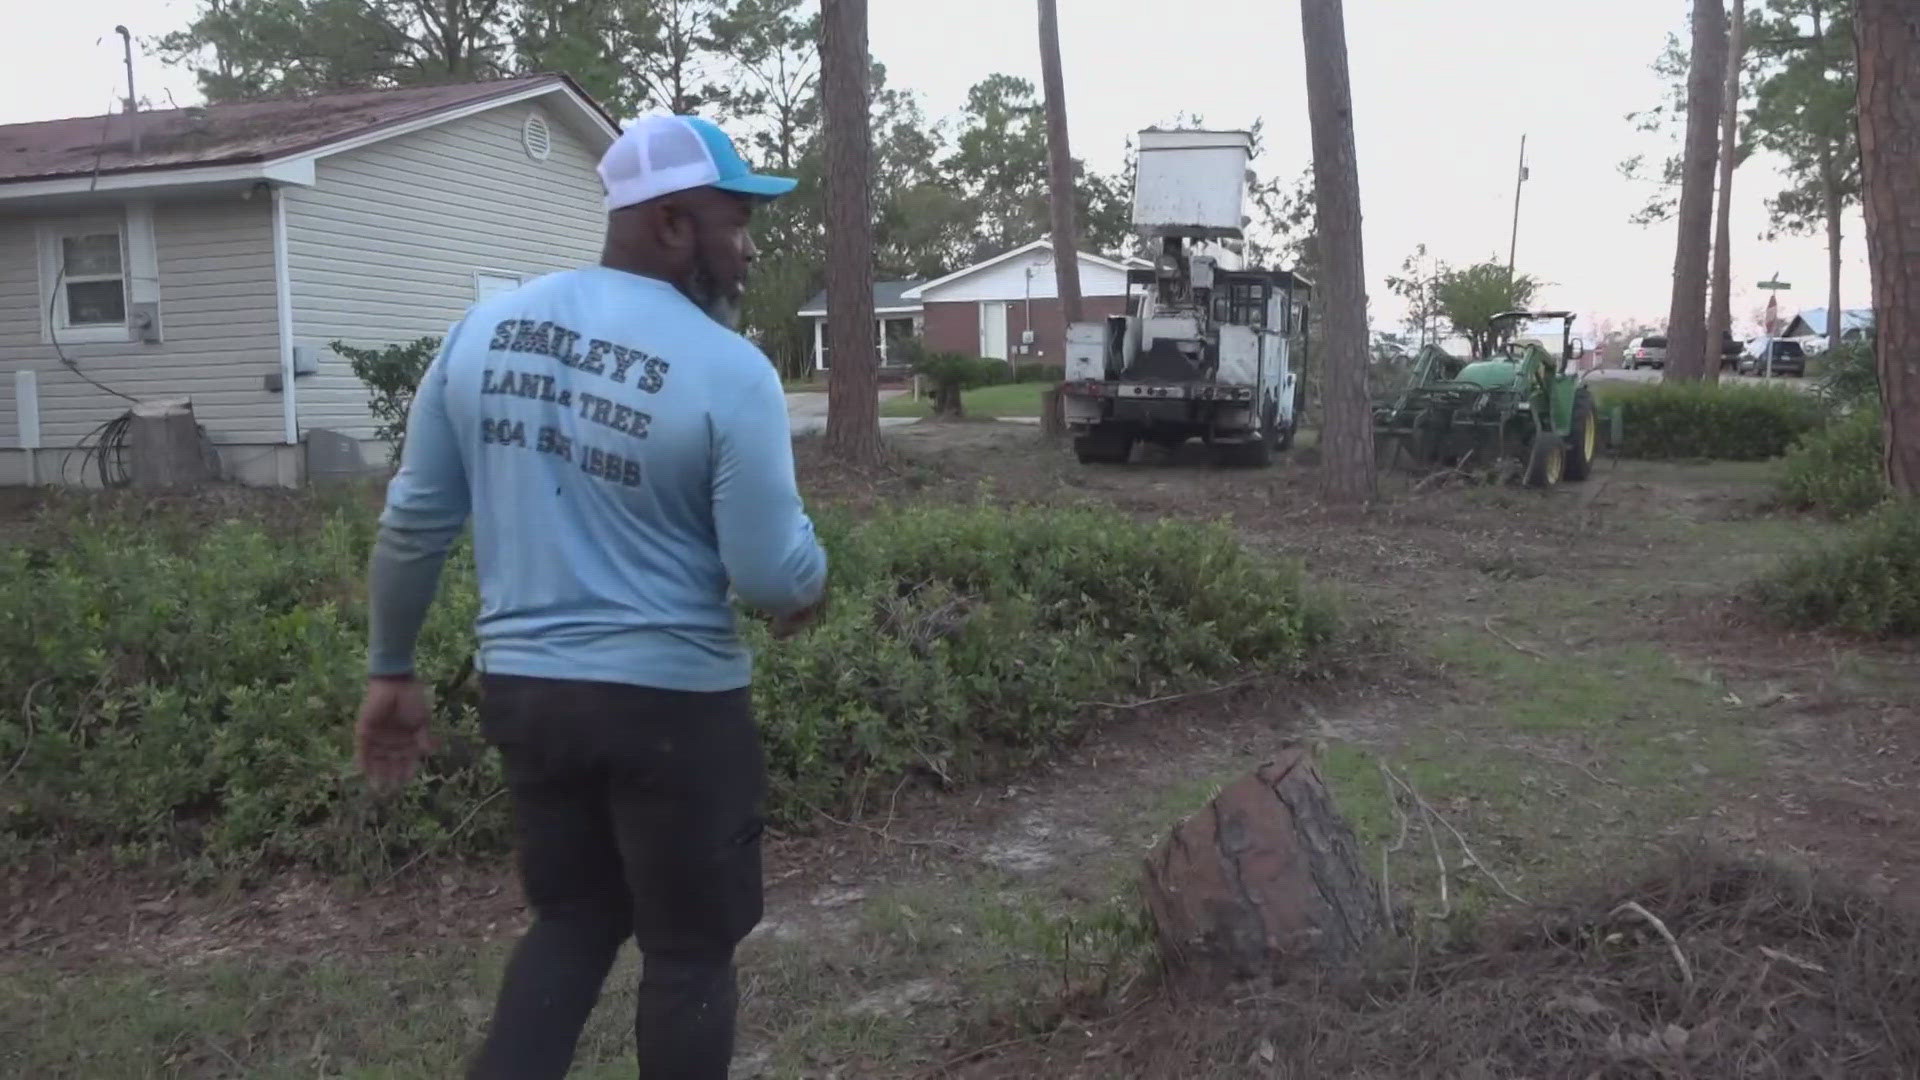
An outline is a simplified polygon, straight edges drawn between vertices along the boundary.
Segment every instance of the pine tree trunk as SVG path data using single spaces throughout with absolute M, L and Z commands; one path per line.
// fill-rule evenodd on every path
M 878 359 L 872 283 L 870 190 L 872 173 L 868 94 L 867 0 L 822 0 L 821 69 L 826 165 L 824 179 L 828 299 L 829 401 L 825 440 L 829 453 L 849 464 L 875 464 L 882 458 L 878 417 Z
M 1055 0 L 1039 0 L 1039 31 L 1049 155 L 1049 184 L 1052 236 L 1058 294 L 1065 323 L 1069 325 L 1082 320 L 1082 302 L 1078 271 L 1074 179 L 1068 132 Z
M 1355 504 L 1370 501 L 1376 492 L 1371 408 L 1367 393 L 1368 342 L 1360 196 L 1342 0 L 1301 0 L 1301 11 L 1316 188 L 1317 232 L 1322 284 L 1317 304 L 1323 312 L 1323 382 L 1325 401 L 1322 429 L 1323 491 L 1330 502 Z
M 1282 973 L 1290 965 L 1339 963 L 1357 958 L 1384 927 L 1378 887 L 1361 861 L 1360 847 L 1304 749 L 1296 747 L 1226 788 L 1204 808 L 1178 826 L 1145 861 L 1144 891 L 1163 953 L 1174 972 L 1214 982 Z
M 1829 351 L 1839 348 L 1844 329 L 1842 316 L 1841 301 L 1843 266 L 1843 224 L 1844 202 L 1829 149 L 1828 160 L 1823 166 L 1823 175 L 1828 261 L 1828 314 L 1827 337 Z
M 1864 184 L 1864 204 L 1876 326 L 1876 348 L 1884 405 L 1886 470 L 1893 490 L 1908 497 L 1920 497 L 1920 9 L 1910 0 L 1858 0 L 1855 29 L 1858 58 L 1858 122 Z
M 1694 0 L 1682 188 L 1677 215 L 1678 232 L 1671 307 L 1668 323 L 1668 348 L 1665 381 L 1698 380 L 1704 376 L 1709 355 L 1706 306 L 1713 225 L 1714 185 L 1722 89 L 1719 84 L 1726 70 L 1726 13 L 1720 0 Z
M 1718 205 L 1713 267 L 1712 299 L 1707 338 L 1712 357 L 1704 373 L 1706 380 L 1717 380 L 1720 372 L 1722 343 L 1731 331 L 1731 203 L 1733 180 L 1736 164 L 1741 68 L 1744 57 L 1745 0 L 1734 0 L 1733 13 L 1728 35 L 1729 45 L 1722 102 Z

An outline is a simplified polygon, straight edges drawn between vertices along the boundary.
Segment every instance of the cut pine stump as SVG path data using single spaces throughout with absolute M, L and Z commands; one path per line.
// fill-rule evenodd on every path
M 1064 438 L 1068 432 L 1064 412 L 1064 397 L 1059 387 L 1053 387 L 1043 391 L 1042 397 L 1041 424 L 1043 436 L 1050 438 Z
M 1170 971 L 1214 982 L 1283 975 L 1299 965 L 1336 966 L 1358 957 L 1382 932 L 1377 887 L 1363 865 L 1357 839 L 1339 813 L 1306 747 L 1294 747 L 1231 785 L 1174 830 L 1146 860 L 1144 891 Z

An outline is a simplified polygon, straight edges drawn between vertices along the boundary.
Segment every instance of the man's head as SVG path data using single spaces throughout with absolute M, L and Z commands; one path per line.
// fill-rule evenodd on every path
M 756 252 L 747 230 L 754 205 L 792 191 L 796 181 L 754 174 L 725 135 L 715 125 L 693 116 L 652 116 L 636 122 L 618 138 L 599 163 L 609 215 L 604 264 L 668 281 L 723 325 L 736 326 L 749 268 Z

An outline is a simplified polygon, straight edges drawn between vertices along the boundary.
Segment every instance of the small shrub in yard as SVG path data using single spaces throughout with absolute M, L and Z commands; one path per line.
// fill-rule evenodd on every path
M 1820 358 L 1820 373 L 1815 382 L 1816 392 L 1831 405 L 1842 410 L 1868 405 L 1876 405 L 1882 400 L 1877 361 L 1872 344 L 1864 342 L 1846 343 Z
M 1790 624 L 1810 629 L 1835 629 L 1876 637 L 1920 635 L 1920 501 L 1903 500 L 1889 504 L 1852 526 L 1845 538 L 1788 560 L 1758 585 L 1758 599 L 1767 610 Z
M 375 437 L 390 442 L 390 462 L 397 464 L 402 452 L 409 409 L 418 386 L 439 350 L 442 339 L 429 336 L 404 344 L 389 345 L 381 349 L 359 349 L 334 340 L 329 346 L 334 352 L 348 360 L 352 371 L 370 390 L 369 408 L 377 422 Z
M 1765 460 L 1783 455 L 1799 438 L 1820 426 L 1825 417 L 1822 405 L 1813 395 L 1787 388 L 1693 383 L 1663 384 L 1602 390 L 1600 395 L 1607 404 L 1617 403 L 1624 409 L 1622 456 L 1652 459 Z
M 0 846 L 15 851 L 110 844 L 134 859 L 177 859 L 208 873 L 292 863 L 377 877 L 422 851 L 469 854 L 502 850 L 508 834 L 494 758 L 476 737 L 471 687 L 443 696 L 442 747 L 407 791 L 375 800 L 351 765 L 350 723 L 364 679 L 364 572 L 374 521 L 365 507 L 313 514 L 309 526 L 269 526 L 243 513 L 195 529 L 185 514 L 136 506 L 46 524 L 0 557 L 0 770 Z M 983 508 L 894 511 L 859 522 L 827 513 L 818 522 L 833 559 L 834 595 L 824 621 L 804 637 L 771 645 L 757 620 L 746 631 L 762 651 L 755 691 L 773 782 L 774 812 L 789 821 L 848 798 L 856 788 L 919 772 L 957 782 L 1038 755 L 1078 732 L 1100 702 L 1146 698 L 1250 668 L 1288 666 L 1329 635 L 1328 618 L 1305 599 L 1295 572 L 1248 555 L 1226 527 L 1138 523 L 1120 513 Z M 447 687 L 470 652 L 475 600 L 473 566 L 464 549 L 452 559 L 420 646 L 421 670 Z
M 1881 416 L 1878 407 L 1864 407 L 1803 438 L 1788 452 L 1777 489 L 1782 506 L 1843 517 L 1868 512 L 1891 494 L 1884 478 Z
M 916 339 L 903 348 L 913 372 L 931 384 L 934 415 L 954 417 L 964 415 L 962 392 L 976 387 L 993 384 L 1005 366 L 997 362 L 954 352 L 931 351 Z

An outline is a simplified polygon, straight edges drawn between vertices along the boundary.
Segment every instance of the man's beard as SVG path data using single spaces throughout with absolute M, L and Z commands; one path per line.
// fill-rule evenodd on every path
M 724 288 L 703 262 L 696 262 L 685 290 L 689 298 L 717 323 L 731 330 L 738 330 L 742 311 L 742 296 L 737 292 Z

